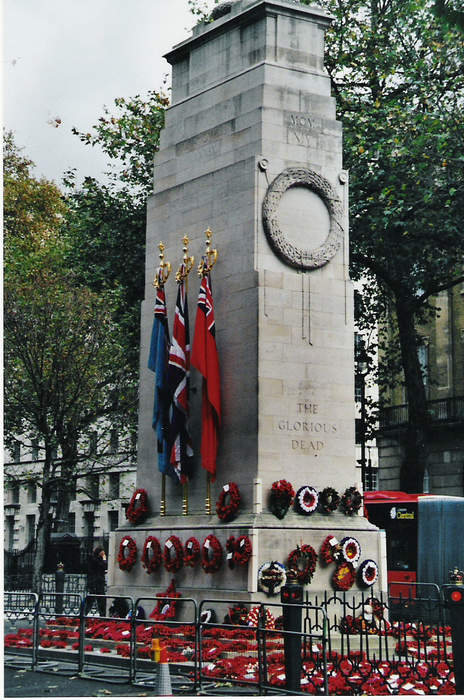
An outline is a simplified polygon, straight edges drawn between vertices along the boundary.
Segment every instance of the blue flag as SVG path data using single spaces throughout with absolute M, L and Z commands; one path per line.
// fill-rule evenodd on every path
M 169 334 L 164 287 L 160 285 L 156 290 L 154 317 L 148 362 L 148 368 L 156 373 L 152 426 L 157 434 L 158 466 L 161 473 L 176 477 L 175 472 L 170 464 L 168 447 L 169 427 L 169 415 L 170 399 L 168 383 L 168 370 Z

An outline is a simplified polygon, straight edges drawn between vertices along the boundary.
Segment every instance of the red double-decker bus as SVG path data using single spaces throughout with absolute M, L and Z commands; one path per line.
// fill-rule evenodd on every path
M 404 582 L 404 585 L 389 585 L 390 596 L 416 596 L 414 582 L 434 583 L 440 586 L 448 581 L 449 571 L 455 568 L 464 569 L 464 498 L 458 497 L 424 494 L 409 494 L 398 491 L 366 491 L 364 495 L 364 508 L 366 516 L 373 524 L 386 531 L 388 582 Z

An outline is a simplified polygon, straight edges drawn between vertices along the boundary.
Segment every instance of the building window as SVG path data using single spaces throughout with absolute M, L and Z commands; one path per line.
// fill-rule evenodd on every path
M 113 531 L 117 529 L 118 528 L 119 520 L 119 513 L 117 510 L 113 510 L 108 512 L 108 521 L 109 531 Z
M 98 443 L 98 434 L 95 430 L 91 435 L 90 437 L 89 444 L 90 453 L 94 455 L 97 451 Z
M 99 475 L 89 475 L 87 478 L 87 486 L 90 498 L 95 500 L 99 498 Z
M 75 525 L 76 517 L 74 512 L 70 512 L 68 516 L 68 522 L 69 532 L 71 533 L 75 533 L 76 527 Z
M 355 402 L 360 403 L 362 399 L 362 384 L 364 380 L 364 378 L 359 374 L 355 374 Z
M 20 499 L 20 489 L 19 484 L 15 484 L 17 485 L 12 486 L 10 490 L 10 503 L 13 504 L 18 504 Z
M 26 524 L 27 530 L 26 537 L 27 535 L 27 542 L 32 542 L 35 538 L 35 519 L 36 521 L 35 515 L 31 514 L 27 515 L 27 520 Z
M 38 444 L 34 444 L 36 443 L 32 444 L 31 453 L 31 457 L 32 461 L 37 461 L 39 458 L 39 448 Z
M 418 347 L 418 357 L 420 366 L 425 389 L 428 396 L 429 376 L 429 351 L 428 344 L 424 343 Z
M 12 551 L 14 548 L 14 516 L 6 516 L 5 540 L 5 544 L 8 551 Z
M 30 483 L 32 484 L 28 484 L 27 491 L 27 497 L 28 503 L 36 503 L 37 501 L 37 487 L 35 483 Z
M 73 477 L 70 481 L 69 486 L 69 491 L 70 501 L 72 501 L 76 500 L 77 484 L 77 479 Z
M 84 512 L 84 536 L 89 538 L 94 536 L 94 524 L 95 516 L 93 512 Z
M 13 447 L 12 453 L 13 461 L 15 462 L 19 462 L 21 458 L 21 445 L 19 441 L 15 441 Z
M 109 499 L 115 499 L 119 498 L 120 490 L 120 473 L 116 472 L 109 475 Z
M 119 438 L 118 431 L 116 430 L 112 430 L 110 434 L 110 453 L 114 454 L 118 452 L 119 446 Z

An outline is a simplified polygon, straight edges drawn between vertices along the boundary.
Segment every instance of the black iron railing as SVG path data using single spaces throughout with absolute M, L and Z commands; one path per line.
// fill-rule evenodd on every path
M 449 422 L 464 421 L 464 397 L 448 397 L 448 398 L 433 400 L 427 402 L 427 408 L 432 423 Z M 379 414 L 379 421 L 380 429 L 402 426 L 408 424 L 409 413 L 407 404 L 399 405 L 381 408 Z

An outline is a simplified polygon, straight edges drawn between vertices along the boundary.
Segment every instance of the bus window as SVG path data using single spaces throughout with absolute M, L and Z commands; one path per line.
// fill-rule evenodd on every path
M 417 553 L 416 528 L 414 523 L 402 522 L 403 523 L 392 522 L 389 527 L 387 533 L 387 561 L 389 570 L 404 571 L 416 571 L 417 567 Z

